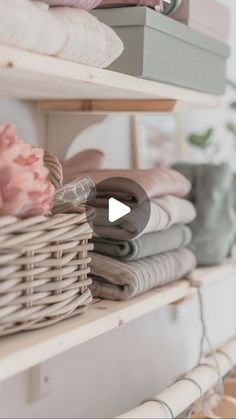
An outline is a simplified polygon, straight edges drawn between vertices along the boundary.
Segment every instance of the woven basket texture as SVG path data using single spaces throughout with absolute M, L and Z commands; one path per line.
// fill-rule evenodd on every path
M 57 190 L 59 188 L 63 185 L 63 171 L 62 166 L 58 158 L 48 151 L 44 151 L 44 163 L 46 167 L 47 167 L 49 171 L 49 176 L 48 178 Z
M 22 219 L 10 216 L 0 217 L 0 336 L 26 330 L 31 330 L 47 326 L 83 312 L 92 299 L 89 287 L 91 281 L 88 277 L 90 260 L 88 253 L 94 246 L 88 242 L 92 235 L 91 228 L 87 221 L 85 212 L 73 214 L 59 214 L 52 216 L 40 216 Z

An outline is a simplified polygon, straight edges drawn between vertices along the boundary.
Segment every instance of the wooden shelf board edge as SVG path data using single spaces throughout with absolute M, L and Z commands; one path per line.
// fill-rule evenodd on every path
M 118 100 L 83 100 L 49 101 L 38 101 L 38 110 L 48 113 L 61 112 L 110 112 L 108 113 L 117 112 L 158 112 L 174 112 L 177 102 L 176 100 Z
M 201 285 L 206 287 L 220 281 L 231 277 L 236 274 L 236 265 L 229 259 L 225 264 L 220 266 L 207 268 L 199 268 L 194 271 L 190 278 L 190 282 L 186 280 L 182 280 L 168 286 L 150 291 L 131 300 L 123 302 L 117 302 L 105 300 L 95 300 L 84 315 L 79 316 L 64 321 L 53 326 L 35 331 L 17 334 L 0 338 L 0 381 L 11 377 L 34 366 L 77 346 L 117 328 L 131 321 L 139 318 L 160 308 L 168 305 L 181 303 L 195 295 L 195 289 L 190 285 Z
M 183 280 L 163 288 L 150 291 L 127 302 L 115 302 L 102 300 L 90 306 L 87 312 L 83 315 L 75 317 L 44 329 L 0 338 L 0 381 L 6 379 L 32 367 L 94 338 L 119 327 L 127 323 L 162 307 L 184 298 L 188 295 L 190 288 L 188 281 Z
M 193 271 L 189 277 L 190 281 L 190 283 L 194 286 L 208 286 L 220 281 L 227 279 L 233 276 L 235 276 L 236 278 L 236 261 L 235 263 L 230 259 L 229 259 L 222 265 L 212 267 L 198 268 L 194 271 Z
M 190 89 L 135 77 L 104 69 L 95 68 L 49 56 L 6 46 L 0 44 L 0 94 L 21 98 L 34 100 L 55 99 L 59 100 L 66 99 L 88 99 L 92 100 L 97 99 L 138 99 L 159 99 L 180 101 L 185 102 L 191 105 L 210 106 L 216 106 L 220 103 L 221 97 L 202 92 L 194 91 Z

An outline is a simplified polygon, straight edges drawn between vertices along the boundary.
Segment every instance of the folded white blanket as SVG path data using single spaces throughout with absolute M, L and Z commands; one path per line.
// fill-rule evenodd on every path
M 58 54 L 60 58 L 74 61 L 88 65 L 101 68 L 109 66 L 123 51 L 123 44 L 119 37 L 115 33 L 112 29 L 101 22 L 86 11 L 78 9 L 66 7 L 51 8 L 51 13 L 55 16 L 66 26 L 68 34 L 66 42 L 64 46 Z
M 59 57 L 63 59 L 101 68 L 106 67 L 120 55 L 123 49 L 123 43 L 111 28 L 98 21 L 94 16 L 90 15 L 87 11 L 79 9 L 66 7 L 58 7 L 49 9 L 45 3 L 27 0 L 0 0 L 0 43 L 2 44 Z
M 56 55 L 62 48 L 66 41 L 67 33 L 66 28 L 59 19 L 48 11 L 46 7 L 38 7 L 38 4 L 27 0 L 0 0 L 0 43 L 6 45 L 34 51 L 50 55 Z

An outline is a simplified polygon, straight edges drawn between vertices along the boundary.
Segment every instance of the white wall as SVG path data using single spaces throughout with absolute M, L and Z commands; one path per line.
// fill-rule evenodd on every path
M 17 128 L 17 132 L 19 136 L 30 143 L 34 145 L 41 144 L 42 148 L 45 143 L 45 127 L 43 115 L 37 112 L 34 105 L 26 102 L 0 97 L 0 123 L 13 123 Z
M 4 382 L 0 388 L 0 418 L 26 417 L 63 418 L 76 417 L 113 417 L 137 405 L 144 399 L 156 394 L 172 382 L 181 374 L 189 370 L 196 363 L 199 349 L 200 325 L 198 303 L 195 298 L 185 304 L 184 309 L 174 316 L 175 310 L 172 306 L 166 307 L 96 339 L 53 359 L 45 364 L 49 371 L 50 385 L 50 396 L 34 403 L 28 403 L 29 377 L 27 372 Z M 130 161 L 129 126 L 127 117 L 116 116 L 98 126 L 93 126 L 76 139 L 73 148 L 69 153 L 89 147 L 96 147 L 107 151 L 106 166 L 115 167 L 129 167 Z M 209 333 L 214 345 L 218 345 L 236 334 L 236 296 L 236 282 L 234 277 L 222 283 L 212 286 L 205 291 L 205 304 Z M 17 125 L 21 136 L 34 144 L 44 144 L 45 138 L 44 125 L 42 116 L 37 114 L 33 106 L 10 100 L 0 99 L 0 121 L 14 121 Z M 236 0 L 225 0 L 236 11 Z M 195 117 L 199 123 L 199 116 Z
M 235 141 L 230 133 L 224 128 L 227 121 L 236 121 L 236 112 L 229 109 L 230 102 L 236 100 L 236 92 L 229 87 L 228 87 L 224 98 L 220 107 L 216 109 L 204 109 L 189 113 L 188 114 L 185 121 L 187 133 L 198 132 L 200 133 L 206 129 L 213 126 L 215 130 L 214 137 L 213 137 L 215 145 L 202 153 L 194 147 L 189 147 L 187 154 L 189 160 L 194 161 L 198 161 L 219 163 L 227 161 L 232 167 L 235 173 L 236 171 L 236 156 Z M 236 15 L 236 0 L 217 0 L 231 9 L 231 27 L 229 45 L 231 49 L 231 55 L 227 65 L 227 75 L 229 79 L 236 81 L 236 27 L 235 23 Z

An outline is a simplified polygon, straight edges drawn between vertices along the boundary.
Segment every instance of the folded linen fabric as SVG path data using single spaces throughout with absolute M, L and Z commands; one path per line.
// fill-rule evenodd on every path
M 50 55 L 55 55 L 59 52 L 66 42 L 67 34 L 66 28 L 58 18 L 50 13 L 46 8 L 38 7 L 38 4 L 27 0 L 0 0 L 0 43 L 6 45 L 31 50 Z
M 95 236 L 93 240 L 95 252 L 119 259 L 124 261 L 127 260 L 138 260 L 150 256 L 156 255 L 185 247 L 190 243 L 192 235 L 190 229 L 186 226 L 181 224 L 177 224 L 164 231 L 145 234 L 134 240 L 127 240 L 121 241 L 109 239 L 97 238 Z
M 153 8 L 161 6 L 160 5 L 160 0 L 103 0 L 99 3 L 101 3 L 100 7 L 108 8 L 115 7 L 134 6 L 148 6 Z
M 91 265 L 91 270 L 93 281 L 91 288 L 93 296 L 113 300 L 126 300 L 131 298 L 153 288 L 164 285 L 182 278 L 194 269 L 196 265 L 196 261 L 195 257 L 189 249 L 181 249 L 180 250 L 169 252 L 163 254 L 142 259 L 136 262 L 123 262 L 110 258 L 106 256 L 93 253 Z
M 61 6 L 74 7 L 82 9 L 89 10 L 94 8 L 98 6 L 101 2 L 101 0 L 41 0 L 52 6 Z
M 121 40 L 112 29 L 84 10 L 66 7 L 57 7 L 51 9 L 52 15 L 56 16 L 67 29 L 67 39 L 62 49 L 58 52 L 57 56 L 63 59 L 73 61 L 92 66 L 102 68 L 109 66 L 113 61 L 119 57 L 123 50 L 123 44 Z
M 189 181 L 185 177 L 175 170 L 162 168 L 143 170 L 138 169 L 130 170 L 114 170 L 110 169 L 95 171 L 91 171 L 84 173 L 86 175 L 92 178 L 97 186 L 97 198 L 95 201 L 95 206 L 105 206 L 107 202 L 107 198 L 111 195 L 116 199 L 120 200 L 130 206 L 136 206 L 141 204 L 147 197 L 150 198 L 159 197 L 168 194 L 179 196 L 184 196 L 189 192 L 191 185 Z M 68 167 L 64 165 L 63 171 L 65 183 L 75 179 L 75 171 L 71 175 Z M 146 192 L 141 194 L 141 188 Z M 135 187 L 136 183 L 140 187 Z M 102 181 L 102 190 L 100 184 Z M 123 180 L 127 178 L 127 182 Z
M 189 195 L 189 199 L 195 204 L 197 212 L 197 216 L 194 222 L 190 226 L 193 234 L 193 238 L 190 247 L 196 256 L 199 265 L 214 265 L 222 263 L 226 257 L 230 254 L 233 246 L 236 228 L 236 215 L 233 206 L 233 175 L 229 166 L 225 164 L 218 165 L 202 164 L 197 165 L 187 164 L 178 164 L 174 167 L 192 181 L 193 187 Z
M 107 209 L 103 208 L 99 208 L 97 215 L 94 221 L 94 225 L 96 226 L 96 235 L 103 237 L 119 240 L 129 240 L 134 239 L 143 234 L 160 231 L 168 229 L 175 224 L 187 224 L 193 221 L 196 215 L 196 211 L 192 203 L 182 198 L 174 196 L 163 196 L 163 197 L 150 200 L 150 215 L 149 212 L 149 208 L 144 202 L 144 204 L 134 208 L 131 213 L 110 224 L 107 223 Z M 149 218 L 147 225 L 143 228 L 143 221 Z
M 67 173 L 67 177 L 69 174 L 70 176 L 73 180 L 77 178 L 81 172 L 83 172 L 91 170 L 97 170 L 101 168 L 105 158 L 105 156 L 103 152 L 99 150 L 93 149 L 89 149 L 87 150 L 81 151 L 71 158 L 63 162 L 63 171 Z
M 87 11 L 79 9 L 66 7 L 59 7 L 48 9 L 46 4 L 41 2 L 25 0 L 0 0 L 0 43 L 11 46 L 59 57 L 63 59 L 97 67 L 106 67 L 120 55 L 123 49 L 123 43 L 111 28 L 100 22 L 95 17 L 90 15 Z

